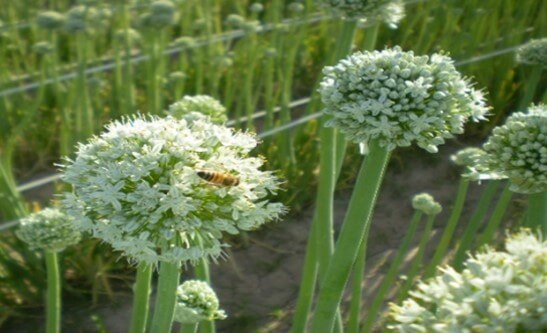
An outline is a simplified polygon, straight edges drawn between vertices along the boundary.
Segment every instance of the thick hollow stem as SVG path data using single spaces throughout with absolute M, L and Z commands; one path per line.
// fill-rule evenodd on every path
M 56 333 L 60 332 L 61 304 L 60 279 L 60 275 L 58 263 L 57 253 L 52 251 L 45 251 L 45 255 L 47 272 L 47 289 L 46 322 L 46 333 Z
M 171 329 L 176 299 L 176 289 L 179 283 L 179 278 L 180 274 L 179 270 L 180 264 L 178 263 L 162 262 L 160 265 L 159 278 L 158 283 L 156 300 L 153 318 L 151 328 L 151 333 L 168 333 Z
M 336 311 L 342 298 L 342 294 L 357 256 L 361 242 L 366 242 L 374 205 L 390 154 L 388 150 L 382 148 L 375 142 L 370 142 L 370 150 L 361 167 L 337 243 L 326 272 L 325 277 L 321 285 L 311 331 L 315 333 L 331 332 L 334 322 Z
M 309 236 L 300 292 L 297 302 L 297 307 L 292 328 L 293 333 L 305 331 L 308 314 L 310 309 L 318 274 L 321 282 L 334 246 L 333 233 L 333 197 L 337 175 L 339 174 L 341 162 L 337 163 L 343 159 L 343 154 L 337 154 L 336 129 L 321 127 L 320 132 L 321 144 L 320 167 L 321 171 L 314 220 Z M 356 29 L 356 21 L 348 21 L 343 23 L 341 34 L 329 63 L 334 63 L 349 53 Z M 339 318 L 337 327 L 341 328 L 341 322 Z M 341 318 L 339 310 L 335 317 Z
M 130 331 L 132 333 L 144 333 L 146 330 L 146 325 L 148 317 L 150 292 L 150 285 L 152 273 L 152 269 L 150 265 L 143 262 L 141 262 L 137 268 L 137 272 L 134 292 L 132 316 Z

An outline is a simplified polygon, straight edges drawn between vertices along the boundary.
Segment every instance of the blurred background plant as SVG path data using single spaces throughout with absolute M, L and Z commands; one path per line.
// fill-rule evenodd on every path
M 40 207 L 17 185 L 57 172 L 53 166 L 61 157 L 72 154 L 76 143 L 99 131 L 105 123 L 136 111 L 158 114 L 168 105 L 186 95 L 207 94 L 219 100 L 228 110 L 229 125 L 268 134 L 258 153 L 267 156 L 267 169 L 280 169 L 288 182 L 279 199 L 297 213 L 314 199 L 318 161 L 317 122 L 315 115 L 322 107 L 316 103 L 305 106 L 315 87 L 324 65 L 329 61 L 337 34 L 343 24 L 309 0 L 289 2 L 279 0 L 251 1 L 244 0 L 120 1 L 115 4 L 106 1 L 33 0 L 24 2 L 8 1 L 0 13 L 0 222 L 0 299 L 0 322 L 10 316 L 23 315 L 26 309 L 39 306 L 43 282 L 38 277 L 44 274 L 43 262 L 13 235 L 10 222 L 27 215 Z M 491 110 L 490 122 L 469 125 L 465 139 L 483 140 L 493 127 L 502 124 L 509 113 L 533 102 L 546 102 L 544 76 L 528 75 L 544 69 L 539 64 L 519 65 L 514 52 L 531 39 L 540 39 L 547 30 L 547 20 L 541 15 L 547 11 L 546 1 L 478 0 L 457 1 L 415 0 L 406 2 L 408 16 L 400 22 L 398 30 L 380 29 L 376 48 L 397 45 L 421 55 L 446 50 L 457 62 L 459 72 L 475 78 L 478 87 L 485 87 Z M 100 300 L 102 296 L 112 297 L 114 286 L 130 280 L 126 262 L 116 261 L 108 246 L 86 239 L 74 249 L 68 249 L 63 257 L 66 283 L 62 285 L 68 298 Z M 353 47 L 360 50 L 366 43 L 369 27 L 366 23 L 357 29 Z M 355 177 L 356 170 L 344 167 L 339 185 Z M 346 164 L 359 159 L 356 153 L 348 152 Z M 46 193 L 41 201 L 46 202 L 51 193 Z M 62 185 L 57 184 L 54 191 L 62 191 Z

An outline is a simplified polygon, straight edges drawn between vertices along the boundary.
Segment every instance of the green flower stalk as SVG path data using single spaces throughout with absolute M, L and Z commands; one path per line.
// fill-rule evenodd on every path
M 194 96 L 184 96 L 180 101 L 176 102 L 170 106 L 167 112 L 170 115 L 175 118 L 184 118 L 190 121 L 194 118 L 204 115 L 214 123 L 219 124 L 224 124 L 227 120 L 227 110 L 219 101 L 214 98 L 207 95 L 198 95 Z
M 442 209 L 441 205 L 433 201 L 433 197 L 427 194 L 419 194 L 414 197 L 412 203 L 415 210 L 424 213 L 428 216 L 427 221 L 421 236 L 417 251 L 404 278 L 404 282 L 397 293 L 397 299 L 405 297 L 409 290 L 413 284 L 416 277 L 419 273 L 423 260 L 426 248 L 430 241 L 431 237 L 431 233 L 436 216 L 440 213 Z
M 527 213 L 527 223 L 529 227 L 539 227 L 547 234 L 547 105 L 531 105 L 526 112 L 516 112 L 511 115 L 503 126 L 496 127 L 483 147 L 487 154 L 482 158 L 482 163 L 486 171 L 497 174 L 509 180 L 510 190 L 519 193 L 528 194 L 529 200 L 529 207 Z
M 414 196 L 412 200 L 412 205 L 416 212 L 400 245 L 396 255 L 379 287 L 377 292 L 370 306 L 367 311 L 367 315 L 361 331 L 364 333 L 371 332 L 373 328 L 378 322 L 378 315 L 389 291 L 394 285 L 398 273 L 408 252 L 422 214 L 429 216 L 429 220 L 433 221 L 434 217 L 442 211 L 442 206 L 429 194 L 423 193 Z
M 72 218 L 57 209 L 47 208 L 21 220 L 20 228 L 16 231 L 16 235 L 33 249 L 40 249 L 44 251 L 46 261 L 47 273 L 47 282 L 46 329 L 46 333 L 60 333 L 61 301 L 60 276 L 57 253 L 62 251 L 67 247 L 78 243 L 81 237 L 79 232 L 75 229 Z
M 390 304 L 390 316 L 393 322 L 387 327 L 392 331 L 405 332 L 544 332 L 547 327 L 547 242 L 527 230 L 522 230 L 506 239 L 505 251 L 496 251 L 489 247 L 465 261 L 464 270 L 460 273 L 450 267 L 445 267 L 440 274 L 429 280 L 420 283 L 415 290 L 410 293 L 411 297 L 403 301 L 401 305 Z
M 467 252 L 473 247 L 473 242 L 476 242 L 476 236 L 481 223 L 484 219 L 489 209 L 491 203 L 500 185 L 499 175 L 487 173 L 481 165 L 486 152 L 480 148 L 470 147 L 461 150 L 451 156 L 451 160 L 456 164 L 464 168 L 462 175 L 464 179 L 474 180 L 489 179 L 479 201 L 467 225 L 461 238 L 454 256 L 453 265 L 456 270 L 460 271 Z
M 222 255 L 223 244 L 221 240 L 223 233 L 236 234 L 241 230 L 253 230 L 283 214 L 286 209 L 282 204 L 269 202 L 268 197 L 279 189 L 279 180 L 270 172 L 258 170 L 264 162 L 261 158 L 248 157 L 249 152 L 258 144 L 254 136 L 200 119 L 189 121 L 183 119 L 136 116 L 111 123 L 104 133 L 79 146 L 74 160 L 68 160 L 64 167 L 64 180 L 73 186 L 73 193 L 66 194 L 63 203 L 80 230 L 89 232 L 106 242 L 133 261 L 154 265 L 161 262 L 157 304 L 162 304 L 162 295 L 169 299 L 160 319 L 154 320 L 153 325 L 159 331 L 170 328 L 174 305 L 174 289 L 178 284 L 178 268 L 181 262 L 194 264 L 206 257 L 214 260 Z M 224 177 L 238 180 L 238 185 L 207 181 L 202 172 L 215 172 Z
M 411 52 L 404 52 L 398 47 L 384 51 L 358 52 L 341 61 L 337 65 L 323 69 L 325 76 L 321 84 L 320 91 L 325 108 L 324 113 L 331 118 L 326 125 L 336 127 L 350 141 L 357 143 L 365 142 L 369 148 L 369 153 L 365 158 L 361 168 L 336 247 L 329 263 L 324 281 L 321 287 L 312 326 L 312 332 L 330 332 L 334 319 L 333 315 L 341 299 L 343 290 L 356 257 L 361 242 L 366 242 L 373 208 L 387 162 L 392 150 L 399 146 L 408 146 L 414 142 L 429 152 L 437 152 L 437 146 L 445 140 L 463 132 L 463 126 L 468 119 L 480 120 L 484 118 L 487 111 L 482 93 L 472 88 L 471 84 L 457 72 L 451 59 L 444 55 L 416 56 Z

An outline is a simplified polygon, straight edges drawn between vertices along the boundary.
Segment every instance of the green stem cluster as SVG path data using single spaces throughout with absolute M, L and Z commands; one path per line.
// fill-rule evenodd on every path
M 443 233 L 431 260 L 424 273 L 425 278 L 431 277 L 434 274 L 437 267 L 445 256 L 447 252 L 452 239 L 463 209 L 469 185 L 469 179 L 461 178 L 459 183 L 458 190 L 451 215 L 444 229 Z
M 376 201 L 377 196 L 390 155 L 390 151 L 383 148 L 373 141 L 370 145 L 370 150 L 361 167 L 341 230 L 337 242 L 322 283 L 320 289 L 312 323 L 312 332 L 331 332 L 334 323 L 336 311 L 340 303 L 344 289 L 355 261 L 358 255 L 358 251 L 362 242 L 367 242 L 373 208 Z

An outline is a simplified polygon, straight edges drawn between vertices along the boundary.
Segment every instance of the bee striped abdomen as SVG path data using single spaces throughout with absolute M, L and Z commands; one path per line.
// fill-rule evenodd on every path
M 210 171 L 197 171 L 197 175 L 201 178 L 209 182 L 217 185 L 228 186 L 235 186 L 239 185 L 240 181 L 238 177 L 225 173 Z

